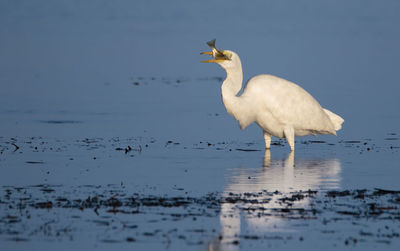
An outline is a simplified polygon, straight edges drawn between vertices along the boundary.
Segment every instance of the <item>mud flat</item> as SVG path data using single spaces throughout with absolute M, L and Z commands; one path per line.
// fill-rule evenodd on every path
M 260 191 L 256 193 L 210 193 L 197 197 L 192 197 L 183 191 L 175 196 L 160 196 L 130 192 L 120 186 L 85 186 L 73 187 L 43 185 L 15 187 L 10 186 L 2 187 L 0 202 L 1 209 L 0 232 L 3 244 L 12 246 L 20 242 L 29 247 L 29 242 L 67 243 L 86 242 L 113 249 L 113 244 L 123 244 L 133 248 L 146 247 L 149 242 L 161 248 L 183 248 L 192 249 L 224 247 L 228 249 L 235 246 L 252 247 L 271 247 L 275 246 L 288 247 L 295 245 L 305 248 L 312 246 L 343 247 L 349 246 L 362 248 L 377 247 L 384 249 L 399 245 L 400 239 L 400 191 L 380 189 L 366 190 L 333 190 L 321 192 L 311 190 L 286 193 L 278 191 Z M 236 224 L 241 218 L 246 220 L 248 229 L 244 231 Z M 325 243 L 316 240 L 321 237 Z
M 291 249 L 297 247 L 305 250 L 314 248 L 389 249 L 396 250 L 400 243 L 400 191 L 396 189 L 397 184 L 374 179 L 377 171 L 376 163 L 390 163 L 379 168 L 394 170 L 394 162 L 398 157 L 398 140 L 392 132 L 388 137 L 378 140 L 341 140 L 333 141 L 299 140 L 295 155 L 287 153 L 286 144 L 283 140 L 273 141 L 274 150 L 265 152 L 261 149 L 263 142 L 202 141 L 189 143 L 174 139 L 164 140 L 150 137 L 112 138 L 83 138 L 74 140 L 39 137 L 26 137 L 0 138 L 1 189 L 0 194 L 0 237 L 2 244 L 12 250 L 50 248 L 58 246 L 66 250 L 77 246 L 102 249 L 116 248 L 123 249 L 137 248 L 142 250 L 163 249 L 211 250 L 220 249 L 261 249 L 268 248 Z

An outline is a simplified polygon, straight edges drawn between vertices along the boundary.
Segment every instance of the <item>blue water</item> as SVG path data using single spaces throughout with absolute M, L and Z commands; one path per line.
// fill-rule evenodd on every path
M 309 189 L 325 190 L 336 189 L 372 189 L 376 187 L 398 190 L 400 129 L 398 67 L 400 56 L 399 1 L 353 1 L 255 1 L 251 3 L 224 1 L 189 2 L 185 1 L 66 1 L 43 1 L 0 1 L 0 152 L 0 185 L 5 186 L 24 186 L 42 184 L 69 186 L 119 184 L 124 183 L 129 191 L 140 191 L 151 194 L 174 193 L 175 188 L 182 188 L 194 195 L 203 195 L 209 192 L 232 192 L 257 191 L 261 189 L 291 191 Z M 199 52 L 209 50 L 205 42 L 217 37 L 217 48 L 234 50 L 241 56 L 245 79 L 263 73 L 277 75 L 299 84 L 308 91 L 325 107 L 343 117 L 345 122 L 337 137 L 325 136 L 296 138 L 296 155 L 289 156 L 289 146 L 273 146 L 270 153 L 264 153 L 262 131 L 254 124 L 243 132 L 226 112 L 220 98 L 220 86 L 224 73 L 217 65 L 199 63 L 205 58 Z M 15 246 L 2 238 L 1 244 L 14 249 L 27 249 L 32 245 L 39 249 L 50 243 L 35 240 Z M 126 155 L 114 149 L 128 145 L 144 148 Z M 81 143 L 87 138 L 96 138 L 99 143 Z M 22 147 L 15 153 L 11 142 Z M 235 149 L 260 150 L 246 153 Z M 312 139 L 326 142 L 307 144 Z M 38 165 L 26 163 L 30 161 L 44 162 Z M 217 218 L 212 224 L 223 225 Z M 151 249 L 151 244 L 140 246 Z M 397 249 L 394 245 L 386 247 Z

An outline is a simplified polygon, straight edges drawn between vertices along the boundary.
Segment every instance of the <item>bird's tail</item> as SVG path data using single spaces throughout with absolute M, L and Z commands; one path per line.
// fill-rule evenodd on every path
M 334 130 L 337 131 L 341 129 L 342 128 L 342 124 L 344 121 L 344 119 L 330 111 L 326 109 L 323 109 L 330 119 L 332 123 L 334 126 Z

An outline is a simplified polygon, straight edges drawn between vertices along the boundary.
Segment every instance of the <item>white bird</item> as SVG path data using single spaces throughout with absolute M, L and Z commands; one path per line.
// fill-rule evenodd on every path
M 248 81 L 242 95 L 238 97 L 238 94 L 242 88 L 243 75 L 241 62 L 239 57 L 235 52 L 228 50 L 219 50 L 215 48 L 215 39 L 207 43 L 211 48 L 212 52 L 206 52 L 200 53 L 210 55 L 215 59 L 202 61 L 206 63 L 217 63 L 225 70 L 227 75 L 221 87 L 222 93 L 222 99 L 228 113 L 232 115 L 239 123 L 239 125 L 242 130 L 254 122 L 263 130 L 266 148 L 270 149 L 271 136 L 286 139 L 292 151 L 294 151 L 294 140 L 295 136 L 301 136 L 321 134 L 329 134 L 336 135 L 336 131 L 341 130 L 341 125 L 344 121 L 341 117 L 326 109 L 322 108 L 320 104 L 306 91 L 298 85 L 284 79 L 275 76 L 264 74 L 255 76 Z

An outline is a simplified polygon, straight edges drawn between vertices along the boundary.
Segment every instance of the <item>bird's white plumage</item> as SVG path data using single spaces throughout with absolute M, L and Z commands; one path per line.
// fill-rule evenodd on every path
M 255 120 L 264 130 L 277 137 L 283 137 L 281 128 L 285 125 L 292 125 L 296 136 L 303 136 L 311 133 L 336 134 L 332 122 L 319 104 L 314 98 L 298 85 L 277 77 L 269 75 L 260 75 L 250 79 L 241 98 L 248 99 L 252 107 L 252 111 L 257 114 Z
M 263 130 L 266 148 L 270 147 L 271 136 L 282 138 L 286 138 L 292 150 L 294 150 L 294 136 L 303 136 L 311 134 L 331 134 L 336 135 L 336 131 L 340 129 L 341 125 L 344 121 L 341 117 L 323 108 L 311 95 L 298 85 L 284 79 L 274 76 L 265 74 L 256 76 L 249 80 L 241 96 L 237 96 L 242 87 L 243 76 L 241 62 L 239 57 L 235 52 L 227 50 L 220 51 L 211 46 L 214 53 L 206 53 L 214 56 L 215 60 L 204 61 L 207 62 L 216 62 L 226 71 L 227 76 L 221 87 L 223 102 L 228 113 L 232 115 L 239 123 L 242 130 L 253 122 L 257 123 Z M 225 54 L 224 58 L 218 57 L 215 52 Z

